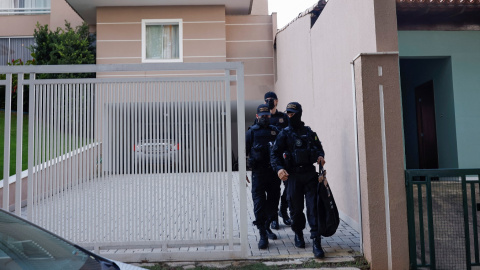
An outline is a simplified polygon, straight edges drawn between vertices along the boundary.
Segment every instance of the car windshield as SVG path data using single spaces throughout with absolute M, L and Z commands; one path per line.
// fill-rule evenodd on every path
M 4 211 L 0 211 L 0 269 L 16 270 L 19 269 L 47 269 L 51 270 L 70 269 L 79 269 L 83 270 L 98 269 L 119 269 L 116 265 L 107 260 L 103 260 L 83 249 L 68 242 L 34 225 Z

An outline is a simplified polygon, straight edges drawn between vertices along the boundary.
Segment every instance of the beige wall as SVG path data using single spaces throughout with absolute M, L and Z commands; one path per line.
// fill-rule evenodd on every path
M 268 0 L 253 0 L 251 15 L 268 15 Z
M 120 7 L 98 8 L 97 13 L 97 64 L 134 63 L 142 63 L 141 36 L 142 31 L 141 26 L 142 19 L 182 19 L 183 23 L 183 44 L 184 48 L 183 52 L 184 62 L 216 62 L 225 61 L 226 54 L 225 37 L 225 10 L 223 6 L 211 6 L 207 7 L 197 6 L 193 7 L 181 6 L 170 6 L 166 7 Z
M 30 36 L 33 36 L 34 30 L 36 27 L 37 22 L 43 25 L 50 23 L 50 15 L 47 14 L 43 15 L 6 15 L 0 16 L 0 37 Z
M 80 25 L 84 22 L 79 15 L 67 4 L 65 0 L 51 0 L 51 10 L 50 21 L 49 26 L 50 24 L 50 29 L 55 29 L 58 27 L 64 28 L 65 24 L 65 19 L 70 23 L 73 28 Z
M 401 158 L 401 163 L 396 159 L 388 162 L 391 186 L 395 186 L 398 192 L 390 196 L 390 213 L 394 227 L 389 228 L 396 233 L 393 244 L 386 243 L 386 219 L 383 186 L 372 189 L 367 189 L 378 179 L 371 179 L 364 174 L 359 174 L 362 193 L 362 209 L 367 212 L 360 224 L 357 182 L 356 148 L 354 98 L 352 82 L 352 60 L 361 53 L 373 53 L 387 51 L 397 51 L 395 0 L 365 0 L 359 1 L 337 0 L 328 3 L 313 27 L 310 29 L 310 19 L 308 15 L 297 20 L 285 29 L 277 34 L 276 41 L 277 80 L 275 86 L 279 101 L 281 111 L 289 101 L 298 101 L 304 106 L 303 120 L 317 132 L 326 152 L 326 166 L 331 186 L 343 220 L 359 231 L 370 232 L 363 235 L 365 257 L 372 263 L 372 269 L 388 269 L 388 258 L 402 258 L 404 262 L 393 259 L 393 269 L 407 269 L 408 265 L 406 215 L 406 207 L 403 181 L 403 156 L 401 118 L 394 117 L 401 115 L 401 106 L 394 107 L 393 113 L 396 126 L 396 132 L 387 134 L 396 144 L 388 154 Z M 382 160 L 372 156 L 365 156 L 360 170 L 368 170 L 383 165 Z M 394 85 L 392 92 L 398 91 L 398 63 L 389 66 L 394 70 L 389 78 Z M 365 134 L 378 127 L 377 123 L 367 122 L 363 130 L 358 129 L 359 135 L 366 141 Z M 360 81 L 368 82 L 372 73 L 360 77 Z M 394 247 L 391 254 L 387 253 L 388 247 Z M 370 143 L 367 148 L 380 146 Z M 394 102 L 400 101 L 400 94 Z M 359 139 L 359 145 L 366 142 Z M 379 112 L 378 106 L 373 109 Z
M 226 35 L 227 61 L 232 62 L 243 62 L 245 66 L 245 100 L 263 102 L 263 97 L 266 92 L 274 90 L 274 66 L 273 61 L 272 16 L 257 16 L 226 16 Z

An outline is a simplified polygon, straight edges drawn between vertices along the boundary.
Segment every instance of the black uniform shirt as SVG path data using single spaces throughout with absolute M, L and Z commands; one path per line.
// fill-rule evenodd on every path
M 268 127 L 262 127 L 259 125 L 253 125 L 246 133 L 246 153 L 248 157 L 251 153 L 252 147 L 258 145 L 268 150 L 269 148 L 269 143 L 273 143 L 278 133 L 275 129 L 270 126 Z M 265 166 L 269 167 L 270 161 L 269 151 L 266 151 L 265 156 L 262 156 L 262 160 L 257 162 Z
M 281 169 L 285 169 L 284 153 L 287 152 L 291 153 L 295 148 L 296 143 L 293 137 L 288 135 L 289 131 L 295 133 L 298 135 L 307 135 L 310 128 L 306 126 L 302 126 L 302 127 L 298 129 L 294 129 L 290 126 L 281 131 L 278 135 L 273 146 L 270 159 L 272 168 L 277 172 Z M 317 135 L 315 132 L 311 131 L 308 138 L 310 142 L 315 148 L 317 157 L 320 156 L 324 157 L 325 155 L 322 144 L 319 140 Z

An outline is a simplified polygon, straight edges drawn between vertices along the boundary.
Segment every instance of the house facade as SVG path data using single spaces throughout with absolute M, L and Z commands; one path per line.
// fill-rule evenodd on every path
M 176 1 L 174 6 L 170 1 L 145 1 L 135 2 L 135 7 L 120 5 L 114 1 L 82 1 L 68 0 L 67 3 L 97 32 L 97 64 L 163 63 L 181 62 L 185 63 L 200 62 L 243 62 L 245 66 L 245 98 L 249 107 L 256 107 L 262 100 L 265 92 L 274 90 L 274 69 L 273 40 L 276 27 L 276 15 L 268 15 L 268 6 L 266 0 L 247 1 L 204 1 L 200 4 L 196 1 Z M 152 51 L 163 52 L 157 55 L 149 53 Z M 161 38 L 164 42 L 156 42 Z
M 80 25 L 83 21 L 68 5 L 64 0 L 28 0 L 22 1 L 6 0 L 0 2 L 0 25 L 2 25 L 0 32 L 0 65 L 5 65 L 13 59 L 22 59 L 22 61 L 31 60 L 31 51 L 27 48 L 33 44 L 33 34 L 37 24 L 44 25 L 48 24 L 51 30 L 59 27 L 64 28 L 66 19 L 73 26 Z

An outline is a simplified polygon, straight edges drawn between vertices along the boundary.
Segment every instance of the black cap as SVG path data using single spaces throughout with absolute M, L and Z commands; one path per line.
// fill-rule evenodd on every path
M 257 111 L 257 115 L 260 116 L 267 115 L 271 115 L 270 110 L 267 104 L 262 104 L 258 106 Z
M 287 105 L 286 110 L 287 112 L 291 112 L 296 113 L 302 112 L 302 106 L 297 102 L 291 102 Z
M 270 91 L 271 92 L 267 92 L 264 96 L 264 100 L 265 99 L 269 98 L 278 99 L 276 94 L 275 93 Z

